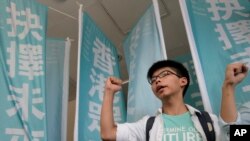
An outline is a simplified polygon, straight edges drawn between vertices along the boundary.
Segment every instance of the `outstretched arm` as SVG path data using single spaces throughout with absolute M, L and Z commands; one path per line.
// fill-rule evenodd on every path
M 116 131 L 117 129 L 114 121 L 113 110 L 113 102 L 115 93 L 121 89 L 122 82 L 120 79 L 113 77 L 109 77 L 106 81 L 105 87 L 104 90 L 104 95 L 101 112 L 101 118 L 100 122 L 101 128 L 101 136 L 103 140 L 116 140 Z
M 226 69 L 225 75 L 225 79 L 222 88 L 222 93 L 221 112 L 221 118 L 226 122 L 232 122 L 236 121 L 237 117 L 237 110 L 235 100 L 235 87 L 247 76 L 248 68 L 242 63 L 235 63 L 233 64 L 229 64 Z

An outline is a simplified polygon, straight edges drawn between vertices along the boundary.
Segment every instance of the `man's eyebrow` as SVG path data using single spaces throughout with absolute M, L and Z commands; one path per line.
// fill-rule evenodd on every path
M 160 74 L 165 71 L 173 72 L 172 71 L 167 69 L 162 71 L 156 75 L 152 75 L 152 77 L 150 78 L 152 78 L 159 75 Z

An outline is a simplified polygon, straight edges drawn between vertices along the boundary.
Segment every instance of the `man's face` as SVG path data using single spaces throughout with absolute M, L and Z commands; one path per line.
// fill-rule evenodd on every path
M 159 69 L 154 72 L 151 79 L 151 87 L 154 93 L 158 98 L 162 100 L 165 98 L 175 94 L 181 94 L 182 96 L 183 87 L 184 89 L 185 84 L 184 84 L 182 79 L 186 79 L 184 77 L 180 77 L 173 69 L 168 67 L 164 67 L 164 68 Z

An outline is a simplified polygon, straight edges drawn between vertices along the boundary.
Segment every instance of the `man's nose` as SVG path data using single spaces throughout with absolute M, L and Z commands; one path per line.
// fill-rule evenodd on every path
M 161 81 L 161 78 L 157 76 L 155 82 L 156 84 Z

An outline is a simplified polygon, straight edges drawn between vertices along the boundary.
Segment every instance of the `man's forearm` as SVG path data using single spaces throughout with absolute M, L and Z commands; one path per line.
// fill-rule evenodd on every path
M 224 121 L 229 123 L 230 122 L 235 122 L 237 118 L 237 110 L 235 101 L 234 88 L 235 90 L 234 86 L 228 85 L 223 85 L 222 90 L 222 94 L 221 111 L 221 116 Z
M 116 127 L 114 122 L 113 111 L 113 104 L 114 94 L 113 94 L 110 92 L 105 92 L 103 100 L 102 108 L 101 113 L 101 135 L 103 139 L 110 140 L 115 140 L 116 134 Z

